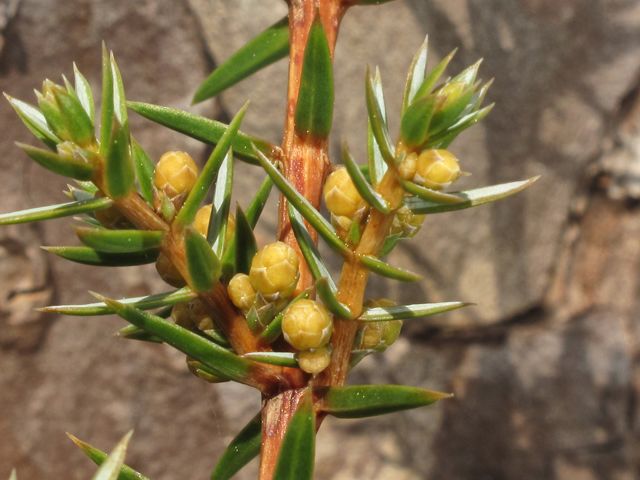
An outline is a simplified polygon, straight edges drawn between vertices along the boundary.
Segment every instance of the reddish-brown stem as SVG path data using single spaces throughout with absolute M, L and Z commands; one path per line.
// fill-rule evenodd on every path
M 308 135 L 300 136 L 295 131 L 294 119 L 298 98 L 304 53 L 309 31 L 315 15 L 319 11 L 325 27 L 331 54 L 333 56 L 340 23 L 347 9 L 340 0 L 291 0 L 289 4 L 290 44 L 290 59 L 285 132 L 282 147 L 284 153 L 283 172 L 288 181 L 316 208 L 320 206 L 323 182 L 329 163 L 327 140 L 317 140 Z M 292 246 L 303 259 L 291 228 L 286 207 L 286 200 L 281 196 L 279 208 L 278 239 Z M 301 275 L 296 294 L 313 285 L 313 278 L 305 262 L 301 261 Z M 316 243 L 318 234 L 308 226 Z
M 328 153 L 328 141 L 315 139 L 308 135 L 301 136 L 296 133 L 294 121 L 300 85 L 304 52 L 309 32 L 317 10 L 319 11 L 325 28 L 332 57 L 334 52 L 339 26 L 348 6 L 340 0 L 289 0 L 290 52 L 289 80 L 285 129 L 282 147 L 284 154 L 282 165 L 285 177 L 316 209 L 320 207 L 324 177 L 330 163 Z M 275 396 L 263 398 L 261 467 L 260 472 L 260 480 L 272 480 L 281 443 L 293 413 L 304 391 L 302 383 L 297 389 L 285 391 Z M 305 262 L 290 226 L 285 198 L 281 195 L 279 208 L 278 229 L 278 239 L 293 247 L 301 260 L 300 270 L 301 274 L 296 294 L 314 284 L 313 278 Z M 307 225 L 316 243 L 318 234 Z

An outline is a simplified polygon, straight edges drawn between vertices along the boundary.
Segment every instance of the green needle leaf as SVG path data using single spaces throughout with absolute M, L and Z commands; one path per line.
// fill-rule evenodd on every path
M 113 85 L 113 100 L 114 114 L 123 127 L 127 135 L 129 135 L 129 126 L 127 106 L 122 78 L 113 54 L 111 51 L 109 62 L 110 60 Z
M 364 386 L 332 387 L 323 387 L 315 389 L 316 393 L 323 397 L 322 410 L 338 418 L 362 418 L 380 415 L 417 408 L 433 404 L 438 400 L 452 397 L 452 395 L 413 387 L 396 385 L 362 385 Z
M 194 104 L 215 96 L 261 69 L 289 55 L 289 39 L 288 16 L 286 16 L 250 41 L 212 72 L 197 91 L 192 102 Z
M 424 187 L 403 179 L 399 178 L 400 183 L 405 191 L 423 200 L 440 204 L 455 204 L 463 201 L 460 197 L 455 195 L 441 192 Z
M 437 314 L 476 304 L 471 303 L 455 302 L 445 302 L 443 303 L 421 304 L 405 305 L 388 307 L 364 308 L 362 314 L 357 320 L 376 322 L 380 321 L 401 320 L 416 318 Z
M 312 393 L 309 389 L 304 395 L 297 408 L 285 433 L 278 457 L 273 480 L 311 480 L 313 475 L 315 452 L 315 417 L 312 400 Z
M 142 197 L 146 200 L 149 205 L 153 205 L 154 193 L 153 188 L 155 165 L 149 156 L 133 137 L 131 137 L 131 149 L 132 157 Z
M 295 114 L 295 128 L 297 133 L 304 137 L 308 135 L 320 140 L 326 139 L 330 133 L 332 122 L 334 99 L 333 69 L 331 55 L 327 37 L 319 10 L 316 9 L 314 20 L 310 29 L 305 49 L 297 104 Z
M 256 372 L 260 370 L 259 365 L 249 360 L 241 358 L 213 342 L 197 334 L 159 317 L 94 293 L 92 294 L 112 308 L 120 316 L 131 323 L 159 337 L 166 343 L 201 362 L 210 368 L 235 381 L 259 388 L 260 386 L 254 379 Z
M 60 257 L 77 263 L 94 266 L 109 267 L 121 267 L 145 265 L 153 263 L 157 260 L 159 253 L 159 249 L 155 248 L 131 253 L 110 253 L 98 251 L 88 247 L 41 247 L 47 251 L 55 254 Z
M 92 91 L 88 82 L 84 76 L 81 73 L 74 62 L 73 66 L 74 72 L 75 91 L 81 104 L 86 112 L 93 126 L 95 114 L 95 109 Z
M 427 95 L 415 101 L 407 108 L 402 117 L 401 124 L 401 136 L 406 145 L 414 147 L 420 146 L 427 140 L 429 128 L 434 115 L 437 99 L 437 95 Z
M 104 461 L 94 476 L 92 480 L 115 480 L 118 478 L 123 465 L 129 441 L 134 431 L 129 431 L 115 447 Z
M 330 280 L 331 276 L 322 258 L 318 249 L 314 243 L 309 233 L 299 212 L 289 203 L 287 206 L 292 228 L 304 257 L 315 279 L 326 278 L 331 283 L 334 290 L 336 289 L 335 284 Z
M 427 201 L 413 197 L 407 197 L 404 202 L 410 208 L 413 213 L 420 214 L 429 214 L 453 211 L 474 207 L 495 201 L 512 195 L 526 188 L 535 182 L 539 177 L 539 175 L 528 180 L 497 185 L 482 188 L 459 192 L 454 192 L 450 194 L 459 197 L 462 201 L 458 203 L 445 205 Z
M 27 155 L 43 167 L 57 174 L 79 180 L 90 180 L 94 172 L 94 166 L 90 163 L 74 158 L 64 157 L 52 152 L 28 145 L 16 142 L 17 146 L 24 150 Z
M 472 86 L 475 81 L 480 66 L 483 60 L 481 59 L 466 69 L 450 81 L 451 83 L 458 82 L 465 82 L 468 87 Z
M 163 307 L 190 300 L 198 295 L 188 287 L 184 288 L 165 293 L 151 295 L 118 300 L 121 304 L 129 305 L 142 310 L 150 310 Z M 75 305 L 53 306 L 45 307 L 39 310 L 44 312 L 76 316 L 91 316 L 106 315 L 114 313 L 113 309 L 103 303 L 94 303 L 83 305 Z
M 175 221 L 183 225 L 188 225 L 192 223 L 199 208 L 207 193 L 214 181 L 223 161 L 232 145 L 234 139 L 248 107 L 248 101 L 240 110 L 233 119 L 213 151 L 198 178 L 194 187 L 187 198 Z
M 425 78 L 428 49 L 428 34 L 415 56 L 410 67 L 404 93 L 402 108 L 402 116 L 413 101 L 414 97 Z
M 182 111 L 143 103 L 128 102 L 129 108 L 148 119 L 207 144 L 215 146 L 221 139 L 228 127 L 222 123 Z M 268 155 L 274 155 L 280 148 L 264 140 L 238 132 L 233 141 L 232 146 L 235 157 L 247 163 L 258 165 L 257 157 L 253 150 L 253 143 L 259 150 Z
M 189 274 L 192 285 L 196 292 L 207 292 L 212 290 L 219 280 L 221 273 L 221 265 L 218 258 L 205 238 L 198 232 L 194 229 L 190 227 L 185 230 L 185 251 Z
M 78 439 L 71 434 L 67 433 L 70 439 L 93 461 L 98 465 L 102 465 L 109 456 L 105 453 Z M 118 478 L 118 480 L 148 480 L 147 478 L 129 467 L 125 465 L 122 465 Z
M 5 96 L 23 122 L 36 137 L 52 150 L 56 151 L 57 144 L 62 141 L 51 131 L 43 114 L 38 109 L 31 105 L 14 98 L 5 93 Z
M 360 261 L 370 270 L 378 275 L 397 280 L 411 283 L 416 282 L 422 279 L 422 276 L 412 272 L 392 266 L 372 256 L 361 256 Z
M 369 175 L 371 180 L 371 184 L 375 187 L 377 187 L 387 170 L 387 165 L 383 158 L 378 144 L 373 133 L 370 119 L 368 119 L 367 144 Z
M 160 338 L 141 329 L 133 325 L 130 325 L 118 331 L 115 335 L 123 339 L 131 340 L 144 341 L 144 342 L 160 344 L 164 343 Z
M 133 253 L 159 247 L 166 233 L 158 231 L 128 230 L 115 230 L 97 229 L 86 227 L 75 227 L 76 234 L 81 242 L 85 245 L 98 251 L 110 253 Z
M 256 153 L 261 164 L 276 186 L 288 200 L 302 215 L 326 242 L 332 250 L 341 255 L 346 255 L 349 251 L 348 247 L 342 242 L 327 220 L 292 186 L 264 154 L 256 149 Z
M 9 479 L 10 480 L 17 480 L 17 474 L 15 469 L 12 469 Z
M 337 299 L 335 286 L 332 280 L 326 277 L 316 280 L 316 290 L 323 303 L 329 311 L 338 317 L 344 319 L 353 319 L 354 317 L 348 306 L 342 303 Z
M 259 389 L 263 386 L 255 379 L 258 373 L 262 373 L 264 378 L 271 370 L 262 369 L 259 364 L 238 356 L 217 344 L 172 322 L 138 309 L 101 296 L 93 292 L 93 295 L 111 307 L 119 315 L 130 323 L 147 331 L 159 337 L 166 343 L 201 362 L 224 377 Z
M 261 363 L 285 367 L 298 368 L 298 363 L 295 357 L 295 354 L 290 352 L 253 352 L 242 355 L 241 357 L 246 358 Z
M 383 100 L 376 92 L 376 86 L 370 70 L 367 66 L 366 81 L 366 100 L 369 118 L 371 125 L 373 134 L 377 143 L 384 161 L 389 165 L 394 165 L 395 158 L 394 149 L 389 136 L 388 128 L 386 124 L 383 102 Z
M 274 318 L 260 335 L 258 338 L 261 343 L 269 344 L 276 340 L 280 335 L 282 330 L 281 329 L 282 320 L 287 307 L 292 304 L 301 299 L 308 299 L 314 288 L 310 287 L 291 300 L 287 306 Z
M 220 458 L 209 480 L 229 480 L 255 457 L 259 455 L 261 447 L 261 413 L 259 412 L 239 433 L 231 442 Z
M 104 41 L 102 47 L 102 88 L 101 111 L 100 142 L 100 155 L 105 156 L 109 147 L 112 131 L 112 127 L 114 123 L 114 90 L 112 70 L 112 66 Z
M 107 197 L 101 197 L 101 198 L 71 202 L 63 204 L 47 206 L 0 215 L 0 225 L 5 225 L 18 224 L 64 217 L 87 213 L 106 208 L 112 205 L 113 201 Z
M 494 108 L 494 103 L 484 108 L 462 118 L 453 125 L 430 138 L 424 148 L 434 148 L 436 147 L 446 149 L 461 132 L 476 124 L 489 114 L 489 112 Z
M 89 145 L 94 137 L 94 127 L 91 119 L 76 96 L 71 94 L 61 88 L 54 88 L 53 94 L 60 111 L 61 117 L 73 141 L 83 147 Z
M 441 76 L 444 72 L 457 51 L 457 48 L 446 57 L 427 75 L 422 84 L 416 93 L 414 97 L 414 101 L 425 96 L 430 93 L 432 89 L 435 85 L 437 81 Z
M 384 197 L 375 191 L 365 178 L 359 167 L 349 152 L 346 142 L 343 142 L 342 147 L 342 153 L 343 161 L 350 176 L 356 188 L 362 197 L 368 204 L 384 214 L 390 213 L 389 206 Z
M 248 275 L 250 270 L 252 260 L 254 256 L 258 251 L 258 245 L 250 223 L 238 204 L 236 211 L 235 256 L 235 273 L 243 273 Z
M 389 254 L 402 239 L 401 234 L 397 234 L 389 235 L 385 240 L 380 253 L 380 258 L 381 258 Z
M 214 192 L 212 208 L 207 237 L 208 242 L 212 245 L 214 251 L 219 258 L 222 257 L 225 248 L 229 210 L 233 185 L 233 158 L 232 151 L 229 150 L 222 164 L 218 173 Z
M 246 216 L 247 220 L 253 231 L 269 197 L 273 183 L 268 175 L 261 186 L 247 209 Z M 225 279 L 230 279 L 237 273 L 236 268 L 236 235 L 235 231 L 225 251 L 222 261 L 222 269 Z M 237 222 L 236 227 L 237 230 Z
M 120 198 L 129 194 L 134 187 L 135 183 L 135 168 L 131 154 L 129 139 L 129 135 L 126 129 L 116 116 L 113 119 L 113 126 L 106 154 L 105 163 L 105 177 L 108 193 L 111 198 Z
M 292 228 L 301 250 L 311 272 L 316 280 L 316 289 L 325 306 L 333 313 L 341 318 L 350 319 L 354 318 L 348 307 L 337 300 L 336 296 L 337 288 L 320 254 L 309 233 L 299 212 L 289 203 L 287 206 Z
M 472 85 L 452 104 L 443 109 L 436 111 L 431 119 L 429 126 L 429 135 L 434 135 L 450 127 L 455 124 L 467 105 L 468 105 L 474 93 L 474 89 Z

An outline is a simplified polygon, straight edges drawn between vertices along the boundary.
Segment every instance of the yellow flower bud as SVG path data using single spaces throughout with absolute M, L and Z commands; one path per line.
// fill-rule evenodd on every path
M 425 219 L 426 215 L 422 215 L 414 214 L 407 206 L 403 206 L 397 210 L 390 230 L 390 234 L 400 234 L 402 238 L 411 238 L 419 231 Z
M 417 161 L 417 170 L 413 180 L 416 183 L 435 190 L 442 190 L 458 179 L 461 173 L 457 158 L 447 150 L 438 149 L 440 150 L 431 149 L 421 153 Z
M 128 219 L 114 206 L 112 206 L 107 208 L 94 211 L 94 215 L 97 220 L 105 227 L 109 229 L 115 229 L 122 228 L 128 224 Z M 99 198 L 103 197 L 102 191 L 95 194 L 95 198 Z
M 176 325 L 180 326 L 189 330 L 193 331 L 195 330 L 195 326 L 191 319 L 190 310 L 190 302 L 181 302 L 174 305 L 171 312 L 171 318 Z
M 331 359 L 331 355 L 327 347 L 322 347 L 315 349 L 302 351 L 297 354 L 298 366 L 304 371 L 311 374 L 317 374 L 321 372 L 329 366 Z
M 360 344 L 355 348 L 368 350 L 373 349 L 383 351 L 397 339 L 403 322 L 399 320 L 392 321 L 370 322 L 360 321 L 358 326 L 361 331 Z M 376 300 L 369 300 L 364 303 L 364 307 L 373 308 L 396 306 L 396 303 L 386 298 L 381 298 Z
M 365 202 L 360 195 L 346 169 L 343 167 L 336 170 L 329 175 L 324 186 L 324 197 L 327 208 L 330 212 L 337 216 L 343 216 L 352 217 L 357 211 L 366 206 Z
M 415 153 L 409 153 L 398 167 L 398 171 L 401 178 L 405 180 L 412 181 L 416 173 L 417 169 L 417 165 L 418 155 Z
M 192 322 L 200 331 L 215 330 L 216 328 L 207 306 L 198 297 L 189 302 L 190 314 L 190 318 Z
M 155 185 L 158 190 L 165 192 L 168 196 L 172 198 L 184 193 L 188 194 L 193 187 L 198 176 L 198 168 L 193 159 L 186 152 L 166 152 L 160 159 L 155 169 Z
M 315 301 L 306 299 L 301 299 L 291 305 L 285 312 L 282 322 L 282 330 L 285 340 L 296 349 L 301 350 L 315 349 L 328 344 L 332 331 L 332 320 L 327 308 Z
M 299 260 L 295 251 L 290 247 L 282 242 L 275 242 L 264 247 L 253 257 L 249 275 L 251 284 L 255 290 L 265 296 L 278 294 L 279 297 L 286 297 L 291 296 L 294 291 L 298 281 L 299 275 Z
M 207 237 L 211 214 L 213 206 L 210 204 L 199 209 L 194 219 L 193 226 L 196 230 L 204 236 Z M 227 222 L 227 228 L 225 237 L 225 241 L 228 243 L 233 235 L 235 230 L 235 217 L 229 212 Z
M 445 110 L 452 105 L 457 102 L 457 101 L 467 88 L 466 82 L 459 81 L 447 85 L 438 92 L 438 98 L 442 99 L 442 103 L 439 107 L 440 110 Z
M 168 284 L 177 288 L 181 288 L 186 286 L 186 282 L 178 270 L 165 254 L 161 253 L 160 254 L 156 262 L 156 269 L 161 278 Z
M 248 275 L 240 273 L 234 276 L 230 281 L 227 288 L 231 301 L 236 307 L 245 312 L 248 312 L 251 307 L 255 302 L 256 298 L 256 292 L 252 286 Z

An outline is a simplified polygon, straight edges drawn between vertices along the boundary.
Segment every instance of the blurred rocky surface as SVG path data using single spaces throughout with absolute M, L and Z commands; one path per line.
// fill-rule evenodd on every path
M 640 216 L 637 203 L 640 41 L 640 3 L 636 0 L 398 0 L 385 6 L 352 9 L 344 20 L 336 53 L 336 106 L 332 151 L 335 155 L 344 137 L 362 162 L 365 153 L 364 72 L 366 64 L 380 65 L 392 128 L 397 128 L 404 77 L 413 54 L 428 32 L 431 65 L 458 46 L 452 73 L 484 56 L 481 77 L 496 79 L 487 99 L 497 104 L 490 117 L 459 140 L 453 149 L 472 176 L 459 182 L 465 188 L 543 175 L 527 192 L 490 206 L 431 217 L 417 239 L 393 255 L 393 263 L 422 271 L 427 281 L 412 287 L 372 278 L 370 296 L 387 296 L 402 302 L 460 300 L 477 302 L 479 306 L 407 325 L 404 336 L 385 355 L 368 357 L 354 372 L 352 382 L 401 383 L 454 392 L 457 398 L 426 409 L 363 421 L 327 421 L 320 432 L 316 479 L 485 480 L 630 480 L 639 477 L 638 440 L 639 351 L 638 302 L 640 259 Z M 153 479 L 206 478 L 225 445 L 259 408 L 258 396 L 237 385 L 207 386 L 187 373 L 181 357 L 167 348 L 115 340 L 111 334 L 125 323 L 117 318 L 45 317 L 30 310 L 47 302 L 74 303 L 90 301 L 89 288 L 115 297 L 146 294 L 163 288 L 150 267 L 122 269 L 110 274 L 50 258 L 36 246 L 76 244 L 68 221 L 54 221 L 35 227 L 19 226 L 0 231 L 0 479 L 15 466 L 21 479 L 90 478 L 93 467 L 64 435 L 65 431 L 107 450 L 131 427 L 136 430 L 127 462 Z M 286 60 L 273 66 L 202 106 L 188 107 L 191 95 L 208 72 L 255 34 L 287 13 L 281 0 L 141 0 L 24 0 L 2 29 L 4 44 L 0 57 L 0 89 L 29 102 L 44 78 L 70 74 L 73 60 L 99 92 L 101 39 L 115 52 L 130 99 L 183 108 L 225 120 L 249 98 L 253 100 L 242 129 L 276 142 L 281 134 L 286 81 Z M 64 182 L 30 163 L 12 142 L 32 140 L 7 103 L 0 105 L 1 212 L 64 201 Z M 168 149 L 185 150 L 202 160 L 206 150 L 197 143 L 132 116 L 132 132 L 155 159 Z M 239 192 L 250 191 L 265 175 L 257 168 L 241 167 L 236 177 Z M 257 233 L 265 242 L 276 224 L 272 210 Z M 254 463 L 237 478 L 256 478 Z

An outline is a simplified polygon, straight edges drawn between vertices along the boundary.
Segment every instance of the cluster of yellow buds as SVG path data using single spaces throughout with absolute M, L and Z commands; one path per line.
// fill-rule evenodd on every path
M 252 328 L 256 328 L 258 324 L 264 327 L 286 306 L 297 285 L 299 277 L 299 259 L 295 251 L 290 247 L 282 242 L 275 242 L 264 247 L 255 254 L 252 260 L 249 275 L 238 273 L 231 279 L 227 287 L 228 294 L 233 304 L 244 313 Z
M 386 321 L 374 322 L 360 321 L 358 327 L 358 333 L 356 336 L 356 341 L 354 348 L 358 350 L 375 350 L 379 352 L 386 350 L 389 346 L 395 342 L 399 335 L 403 324 L 401 320 Z M 397 304 L 389 299 L 382 298 L 375 300 L 369 300 L 364 303 L 364 306 L 370 308 L 395 306 Z
M 289 306 L 284 314 L 282 322 L 282 330 L 284 338 L 289 344 L 298 350 L 298 363 L 301 369 L 312 374 L 318 374 L 329 365 L 331 356 L 330 349 L 326 347 L 330 340 L 333 329 L 333 323 L 329 311 L 321 304 L 313 300 L 301 299 Z
M 327 208 L 331 214 L 332 222 L 342 236 L 349 232 L 353 221 L 356 219 L 360 220 L 366 211 L 367 205 L 356 188 L 346 168 L 340 167 L 331 173 L 327 178 L 324 187 L 323 194 Z
M 408 154 L 399 167 L 399 174 L 404 179 L 434 190 L 443 190 L 456 180 L 462 175 L 458 160 L 452 153 L 446 150 L 438 149 L 431 149 L 423 152 L 419 155 L 415 153 Z

